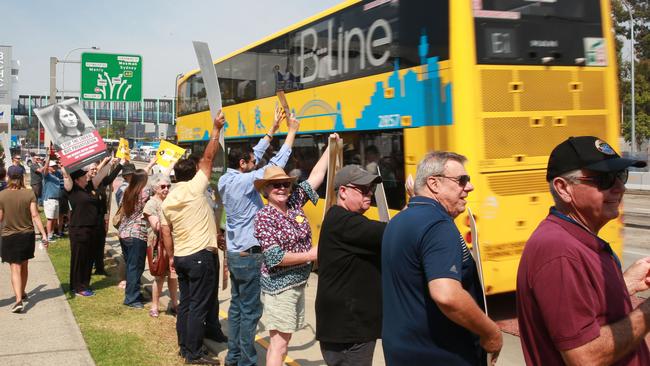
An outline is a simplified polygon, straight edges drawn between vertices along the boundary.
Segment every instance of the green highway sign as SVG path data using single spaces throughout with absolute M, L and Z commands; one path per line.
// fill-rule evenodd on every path
M 142 57 L 138 55 L 129 55 L 94 53 L 83 53 L 81 59 L 81 99 L 85 100 L 104 101 L 117 101 L 138 102 L 142 100 Z

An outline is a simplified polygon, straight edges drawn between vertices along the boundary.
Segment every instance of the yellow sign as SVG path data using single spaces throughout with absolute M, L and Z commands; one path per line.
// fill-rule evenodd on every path
M 115 157 L 122 159 L 123 158 L 128 161 L 130 160 L 130 150 L 128 140 L 127 140 L 123 138 L 119 138 L 119 143 Z
M 163 140 L 160 144 L 157 154 L 158 155 L 157 164 L 165 168 L 170 167 L 174 163 L 179 160 L 181 156 L 183 156 L 185 149 L 171 143 Z

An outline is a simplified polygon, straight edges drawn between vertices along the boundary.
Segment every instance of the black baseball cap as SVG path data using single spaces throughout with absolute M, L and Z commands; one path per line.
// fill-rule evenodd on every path
M 361 186 L 366 186 L 375 183 L 380 183 L 382 180 L 380 176 L 372 174 L 367 171 L 363 169 L 358 165 L 347 165 L 339 170 L 336 175 L 334 179 L 334 186 L 336 190 L 341 186 L 351 184 Z
M 572 170 L 583 169 L 604 173 L 621 171 L 631 166 L 639 168 L 644 167 L 648 164 L 645 161 L 623 158 L 605 141 L 593 136 L 579 136 L 577 137 L 571 137 L 556 146 L 551 153 L 549 158 L 546 177 L 547 181 L 551 181 L 552 179 Z

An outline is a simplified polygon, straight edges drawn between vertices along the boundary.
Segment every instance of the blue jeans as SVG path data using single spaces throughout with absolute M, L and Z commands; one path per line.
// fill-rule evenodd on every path
M 225 361 L 226 364 L 235 364 L 239 366 L 257 365 L 257 356 L 254 344 L 257 325 L 263 310 L 261 301 L 260 272 L 262 261 L 262 254 L 256 253 L 242 256 L 237 252 L 227 252 L 231 284 L 231 300 L 228 315 L 229 332 L 228 351 Z
M 120 238 L 121 245 L 126 264 L 126 284 L 124 304 L 127 305 L 131 305 L 142 301 L 142 297 L 140 292 L 141 284 L 141 278 L 144 271 L 145 265 L 147 242 L 137 238 Z

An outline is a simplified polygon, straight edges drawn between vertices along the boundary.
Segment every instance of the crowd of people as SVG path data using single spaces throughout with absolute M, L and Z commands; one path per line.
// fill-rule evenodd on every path
M 272 126 L 253 148 L 231 148 L 227 154 L 227 169 L 214 188 L 209 186 L 213 163 L 220 149 L 220 134 L 225 121 L 221 112 L 215 120 L 203 155 L 181 159 L 168 170 L 149 176 L 154 160 L 145 170 L 110 157 L 70 173 L 47 155 L 44 161 L 37 158 L 30 164 L 31 190 L 26 189 L 19 159 L 5 172 L 7 184 L 0 193 L 0 220 L 3 224 L 1 260 L 11 264 L 11 280 L 16 299 L 12 312 L 22 312 L 29 259 L 34 257 L 37 230 L 44 248 L 65 233 L 66 224 L 71 245 L 70 290 L 76 296 L 93 296 L 90 281 L 92 270 L 105 275 L 103 264 L 110 187 L 121 172 L 123 180 L 114 193 L 119 207 L 115 222 L 126 266 L 124 306 L 144 309 L 141 281 L 148 252 L 158 255 L 149 316 L 159 318 L 159 300 L 165 279 L 171 300 L 166 311 L 175 316 L 179 353 L 188 364 L 220 364 L 203 349 L 204 338 L 228 344 L 225 365 L 258 365 L 255 338 L 262 313 L 270 340 L 265 365 L 282 366 L 293 334 L 305 326 L 305 288 L 315 262 L 319 263 L 315 305 L 316 337 L 326 365 L 371 366 L 377 340 L 381 338 L 386 365 L 494 365 L 504 342 L 499 326 L 486 313 L 482 286 L 474 258 L 453 221 L 465 211 L 469 194 L 474 190 L 463 155 L 447 151 L 429 152 L 419 163 L 407 205 L 387 223 L 366 218 L 376 186 L 383 182 L 376 170 L 352 164 L 341 168 L 333 179 L 336 201 L 323 218 L 317 247 L 313 245 L 310 223 L 303 206 L 319 202 L 317 191 L 327 175 L 329 151 L 325 150 L 304 181 L 285 171 L 300 122 L 278 109 Z M 598 234 L 606 223 L 618 217 L 629 167 L 644 167 L 646 162 L 622 158 L 605 141 L 588 135 L 563 140 L 550 154 L 546 178 L 555 204 L 525 245 L 517 277 L 517 308 L 522 347 L 527 365 L 593 364 L 650 365 L 650 354 L 644 340 L 650 329 L 650 301 L 633 308 L 629 296 L 650 288 L 650 257 L 637 261 L 624 273 L 618 256 Z M 217 317 L 220 267 L 219 250 L 223 251 L 231 286 L 227 338 Z M 283 119 L 288 125 L 283 145 L 267 163 L 260 163 Z M 42 203 L 47 221 L 45 227 L 39 219 L 38 203 Z M 173 168 L 176 180 L 173 190 L 168 172 Z M 70 207 L 69 217 L 63 216 L 63 205 Z

